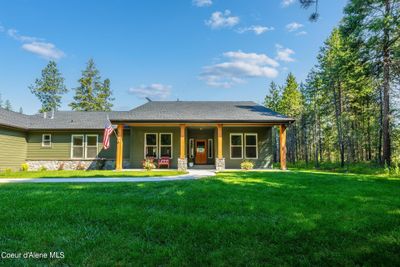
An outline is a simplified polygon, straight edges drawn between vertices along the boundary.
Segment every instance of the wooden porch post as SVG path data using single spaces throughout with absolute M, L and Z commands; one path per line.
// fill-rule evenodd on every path
M 180 159 L 184 159 L 186 158 L 185 153 L 186 155 L 185 139 L 186 128 L 185 124 L 181 124 L 180 127 Z
M 280 124 L 280 160 L 281 170 L 285 170 L 287 169 L 286 162 L 286 125 L 282 124 L 281 126 Z
M 123 125 L 121 124 L 120 123 L 117 127 L 117 140 L 116 159 L 116 170 L 118 171 L 122 170 L 123 162 Z
M 217 124 L 218 140 L 218 149 L 217 153 L 218 159 L 222 159 L 223 158 L 222 145 L 223 140 L 222 135 L 222 124 Z

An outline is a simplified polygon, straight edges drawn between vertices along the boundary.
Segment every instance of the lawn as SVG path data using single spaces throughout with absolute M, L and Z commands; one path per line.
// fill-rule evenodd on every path
M 171 176 L 180 175 L 186 173 L 172 170 L 143 171 L 126 171 L 100 170 L 92 170 L 88 171 L 82 170 L 62 170 L 60 171 L 32 171 L 4 172 L 0 172 L 0 179 L 9 178 L 71 178 L 84 177 L 89 178 L 120 177 L 150 177 Z
M 89 184 L 12 184 L 0 185 L 0 250 L 10 252 L 34 251 L 39 252 L 63 251 L 65 259 L 23 260 L 4 260 L 6 264 L 102 265 L 106 266 L 125 265 L 191 265 L 195 266 L 212 265 L 236 266 L 241 265 L 341 265 L 400 266 L 400 179 L 386 179 L 371 175 L 360 175 L 307 172 L 278 172 L 224 172 L 214 177 L 197 180 L 153 183 Z

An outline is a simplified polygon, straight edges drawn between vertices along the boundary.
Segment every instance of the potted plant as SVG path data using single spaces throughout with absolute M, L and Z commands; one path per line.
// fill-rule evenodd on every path
M 189 162 L 188 160 L 189 167 L 193 167 L 194 165 L 194 163 L 193 158 L 189 158 Z

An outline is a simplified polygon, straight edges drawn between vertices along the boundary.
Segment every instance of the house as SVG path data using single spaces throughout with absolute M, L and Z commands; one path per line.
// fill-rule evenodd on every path
M 93 112 L 60 111 L 34 115 L 27 115 L 0 109 L 0 169 L 19 169 L 22 163 L 27 163 L 32 171 L 43 166 L 49 169 L 104 169 L 141 168 L 142 161 L 147 157 L 166 157 L 170 158 L 172 168 L 187 170 L 188 160 L 196 165 L 212 165 L 218 170 L 229 168 L 240 168 L 240 163 L 247 159 L 254 162 L 256 168 L 270 168 L 272 161 L 272 126 L 280 126 L 280 136 L 281 168 L 286 169 L 286 126 L 294 120 L 255 103 L 246 101 L 151 101 L 129 111 Z M 102 148 L 104 126 L 108 118 L 117 129 L 111 137 L 111 146 L 107 151 Z

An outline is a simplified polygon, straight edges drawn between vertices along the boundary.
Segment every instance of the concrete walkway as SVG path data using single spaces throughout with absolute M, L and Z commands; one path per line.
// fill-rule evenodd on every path
M 169 181 L 188 180 L 192 180 L 199 179 L 205 177 L 211 176 L 215 176 L 215 170 L 188 170 L 188 174 L 181 175 L 175 176 L 151 177 L 118 177 L 114 178 L 110 177 L 100 178 L 89 178 L 85 177 L 79 178 L 8 178 L 0 179 L 0 184 L 5 183 L 105 183 L 112 182 L 110 183 L 121 182 L 156 182 Z

